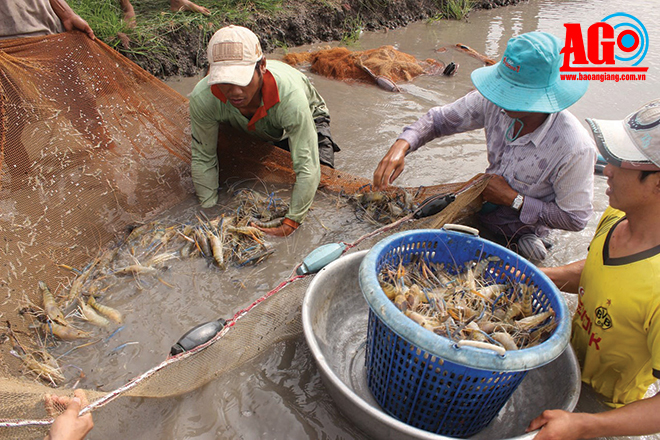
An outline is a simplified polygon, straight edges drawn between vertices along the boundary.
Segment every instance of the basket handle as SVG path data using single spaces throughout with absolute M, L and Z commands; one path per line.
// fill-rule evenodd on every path
M 458 347 L 468 346 L 477 348 L 488 349 L 493 351 L 497 353 L 498 355 L 503 356 L 506 354 L 506 350 L 502 347 L 497 345 L 484 342 L 477 341 L 471 340 L 461 340 L 456 343 Z
M 475 228 L 469 226 L 458 224 L 454 224 L 448 223 L 444 225 L 441 228 L 450 231 L 454 231 L 469 234 L 475 236 L 479 236 L 479 230 Z

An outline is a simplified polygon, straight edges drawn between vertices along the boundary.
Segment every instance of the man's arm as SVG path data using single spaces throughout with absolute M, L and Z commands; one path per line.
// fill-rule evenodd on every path
M 593 172 L 596 159 L 596 152 L 592 139 L 587 138 L 588 145 L 579 152 L 564 158 L 563 162 L 558 168 L 556 176 L 552 184 L 555 195 L 554 200 L 547 202 L 534 198 L 525 195 L 525 200 L 520 213 L 520 220 L 526 224 L 534 224 L 541 223 L 553 229 L 559 229 L 571 231 L 578 231 L 584 229 L 593 213 Z
M 293 113 L 296 117 L 294 121 L 285 126 L 289 137 L 289 143 L 296 180 L 293 189 L 289 211 L 285 216 L 298 224 L 302 223 L 314 199 L 320 180 L 321 175 L 318 151 L 318 137 L 315 125 L 310 112 L 307 109 L 304 113 L 298 112 Z
M 72 10 L 65 0 L 49 0 L 51 6 L 56 14 L 60 19 L 66 31 L 70 31 L 76 29 L 86 33 L 90 39 L 95 40 L 95 36 L 93 31 L 87 22 Z
M 405 164 L 405 157 L 410 149 L 410 144 L 405 140 L 401 139 L 397 139 L 379 163 L 373 175 L 373 186 L 375 190 L 379 190 L 383 189 L 392 183 L 403 171 Z
M 534 440 L 569 440 L 586 439 L 600 437 L 629 436 L 636 436 L 652 434 L 660 432 L 660 392 L 653 397 L 637 401 L 617 409 L 595 414 L 579 413 L 571 413 L 561 410 L 547 410 L 529 424 L 527 432 L 541 428 L 541 430 Z
M 423 116 L 414 123 L 406 127 L 379 163 L 373 175 L 373 186 L 375 190 L 383 189 L 394 181 L 400 175 L 404 168 L 404 159 L 406 155 L 432 140 L 439 137 L 476 129 L 483 128 L 485 119 L 485 104 L 487 100 L 475 90 L 452 103 L 444 106 L 432 108 Z
M 543 267 L 539 269 L 562 291 L 569 293 L 578 293 L 579 286 L 581 275 L 585 265 L 585 261 L 584 259 L 563 266 L 553 267 Z
M 313 118 L 308 106 L 307 98 L 302 90 L 298 90 L 297 94 L 293 93 L 284 101 L 280 103 L 273 117 L 279 119 L 279 123 L 288 135 L 289 147 L 296 179 L 292 193 L 289 210 L 285 217 L 284 221 L 280 226 L 272 228 L 259 228 L 267 234 L 277 236 L 289 236 L 302 223 L 312 204 L 321 177 L 318 148 L 318 135 Z
M 197 86 L 189 99 L 192 143 L 191 148 L 191 174 L 197 196 L 202 208 L 208 208 L 216 205 L 218 200 L 219 172 L 217 150 L 219 122 L 212 117 L 212 111 L 207 108 L 209 104 L 208 100 L 216 98 L 197 93 Z M 205 82 L 200 87 L 206 86 Z

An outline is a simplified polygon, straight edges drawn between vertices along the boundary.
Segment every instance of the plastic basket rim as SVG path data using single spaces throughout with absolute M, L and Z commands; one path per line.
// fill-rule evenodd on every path
M 534 282 L 542 281 L 557 298 L 557 305 L 554 310 L 557 317 L 558 325 L 553 334 L 545 341 L 537 346 L 516 351 L 507 351 L 505 355 L 499 355 L 491 350 L 467 346 L 459 347 L 450 340 L 426 330 L 410 319 L 400 319 L 402 313 L 385 294 L 379 284 L 375 272 L 378 256 L 395 242 L 405 245 L 413 242 L 423 234 L 444 235 L 450 238 L 475 240 L 486 248 L 490 247 L 518 261 L 522 261 L 527 266 L 535 269 L 534 265 L 520 256 L 498 244 L 479 237 L 442 229 L 414 229 L 393 234 L 377 243 L 364 257 L 359 270 L 359 283 L 363 294 L 372 312 L 380 319 L 397 335 L 433 356 L 468 367 L 484 370 L 493 370 L 506 372 L 525 371 L 545 365 L 560 356 L 568 345 L 570 337 L 571 321 L 566 300 L 554 284 L 545 274 L 538 270 L 533 271 Z

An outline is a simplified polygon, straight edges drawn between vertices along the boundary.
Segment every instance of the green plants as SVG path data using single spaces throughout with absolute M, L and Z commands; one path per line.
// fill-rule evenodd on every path
M 359 13 L 354 17 L 345 18 L 342 28 L 345 29 L 341 39 L 341 43 L 347 45 L 352 45 L 356 43 L 359 39 L 364 29 L 364 25 L 361 17 Z
M 473 0 L 446 0 L 445 4 L 444 2 L 443 14 L 445 18 L 459 20 L 466 18 L 473 6 Z
M 434 16 L 429 18 L 428 21 L 431 22 L 438 21 L 444 19 L 448 19 L 461 20 L 467 17 L 474 5 L 475 0 L 437 0 L 437 4 L 440 11 Z

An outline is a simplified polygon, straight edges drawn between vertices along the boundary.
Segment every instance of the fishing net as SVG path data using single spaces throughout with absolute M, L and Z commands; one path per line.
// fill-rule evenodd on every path
M 0 266 L 0 286 L 4 292 L 0 313 L 4 326 L 0 345 L 0 438 L 34 438 L 44 434 L 52 420 L 44 410 L 43 394 L 72 395 L 72 389 L 52 388 L 23 377 L 21 361 L 9 353 L 13 346 L 6 332 L 20 335 L 24 343 L 33 332 L 19 312 L 26 303 L 41 304 L 38 281 L 48 281 L 56 295 L 69 289 L 76 276 L 61 264 L 82 268 L 99 255 L 104 246 L 126 233 L 128 225 L 145 223 L 194 193 L 189 172 L 190 153 L 187 100 L 98 40 L 93 42 L 80 33 L 67 33 L 50 36 L 0 41 L 0 163 L 0 223 L 2 262 Z M 220 333 L 206 344 L 166 360 L 112 392 L 87 391 L 90 402 L 87 411 L 114 405 L 118 396 L 163 397 L 184 394 L 255 358 L 277 342 L 301 334 L 300 305 L 311 276 L 293 276 L 234 316 Z M 289 153 L 223 128 L 219 148 L 223 157 L 221 177 L 257 177 L 268 183 L 293 183 L 295 178 Z M 415 227 L 437 227 L 460 219 L 475 211 L 487 179 L 480 175 L 468 182 L 413 189 L 416 202 L 436 194 L 457 193 L 457 199 L 438 215 L 417 221 L 403 221 L 378 235 L 366 237 L 349 250 L 368 248 L 389 231 Z M 369 181 L 324 166 L 321 187 L 328 191 L 346 194 L 369 191 Z M 401 193 L 405 189 L 391 188 L 389 194 Z
M 294 66 L 305 63 L 310 63 L 312 72 L 331 78 L 342 80 L 353 80 L 373 83 L 375 79 L 372 75 L 389 78 L 393 82 L 409 81 L 422 74 L 435 74 L 442 73 L 445 64 L 433 59 L 418 60 L 413 56 L 399 51 L 390 45 L 363 51 L 354 51 L 341 47 L 325 49 L 303 53 L 289 53 L 282 59 L 287 63 Z M 368 74 L 370 70 L 373 75 Z

